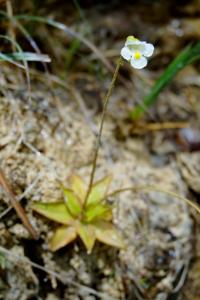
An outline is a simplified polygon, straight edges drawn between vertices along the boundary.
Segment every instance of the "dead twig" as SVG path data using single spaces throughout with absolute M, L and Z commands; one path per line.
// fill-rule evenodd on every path
M 10 185 L 5 177 L 5 176 L 2 170 L 0 168 L 0 184 L 3 188 L 6 193 L 9 197 L 10 201 L 16 212 L 19 217 L 26 228 L 30 234 L 34 239 L 37 239 L 38 236 L 35 230 L 31 224 L 24 210 L 20 204 L 17 200 L 10 186 Z
M 134 124 L 134 127 L 130 130 L 132 134 L 143 134 L 147 132 L 148 131 L 158 131 L 172 129 L 180 129 L 189 127 L 189 123 L 187 122 L 165 122 L 163 123 L 144 123 Z
M 28 196 L 26 195 L 30 193 L 30 192 L 35 186 L 38 182 L 40 180 L 41 176 L 39 175 L 26 189 L 22 194 L 16 197 L 17 199 L 17 201 L 21 201 L 25 196 Z M 0 215 L 0 219 L 1 219 L 12 210 L 12 208 L 14 207 L 10 206 L 8 208 L 3 211 Z

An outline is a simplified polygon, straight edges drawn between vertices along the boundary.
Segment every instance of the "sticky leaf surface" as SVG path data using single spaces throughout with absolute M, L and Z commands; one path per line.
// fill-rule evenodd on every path
M 70 184 L 72 189 L 79 199 L 80 199 L 82 203 L 82 205 L 85 198 L 87 188 L 84 182 L 80 176 L 76 175 L 72 175 L 70 178 Z
M 93 204 L 87 207 L 84 215 L 86 222 L 91 222 L 98 219 L 108 220 L 108 221 L 112 219 L 112 210 L 110 206 L 105 204 Z
M 99 202 L 103 199 L 104 199 L 108 191 L 108 189 L 112 179 L 112 176 L 107 176 L 105 177 L 99 181 L 96 182 L 93 186 L 90 193 L 87 201 L 87 205 L 94 204 L 98 203 Z
M 55 221 L 62 224 L 69 224 L 73 223 L 74 219 L 73 218 L 67 209 L 65 203 L 63 202 L 47 203 L 37 202 L 39 203 L 34 203 L 32 206 L 33 210 L 46 217 L 51 220 Z
M 50 245 L 51 250 L 54 251 L 58 250 L 63 247 L 67 245 L 71 242 L 77 237 L 76 228 L 71 226 L 63 226 L 58 228 L 57 228 L 51 240 Z
M 79 235 L 85 246 L 88 252 L 88 254 L 91 253 L 92 250 L 95 242 L 96 237 L 95 236 L 95 232 L 94 227 L 90 224 L 88 224 L 80 223 L 78 230 L 77 230 Z
M 69 189 L 65 188 L 63 188 L 64 197 L 65 203 L 70 213 L 75 217 L 76 217 L 80 214 L 81 210 L 82 209 L 81 204 L 76 196 L 77 195 L 74 195 L 73 191 Z
M 108 222 L 102 222 L 104 221 L 97 223 L 94 225 L 95 227 L 96 238 L 100 241 L 108 245 L 120 248 L 124 248 L 124 244 L 123 239 L 121 235 L 114 225 Z

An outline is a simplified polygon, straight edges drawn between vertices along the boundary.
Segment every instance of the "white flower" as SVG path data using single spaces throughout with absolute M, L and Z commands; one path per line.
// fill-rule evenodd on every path
M 148 57 L 152 56 L 154 50 L 154 46 L 152 44 L 141 41 L 132 36 L 128 36 L 124 46 L 121 51 L 121 55 L 124 59 L 129 61 L 130 62 L 132 67 L 137 69 L 141 69 L 145 67 L 147 65 L 147 61 L 146 57 Z

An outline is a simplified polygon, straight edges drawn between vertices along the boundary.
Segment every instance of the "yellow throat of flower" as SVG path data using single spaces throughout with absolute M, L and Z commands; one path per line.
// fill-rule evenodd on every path
M 137 50 L 134 54 L 134 58 L 137 60 L 141 58 L 141 53 L 138 51 Z

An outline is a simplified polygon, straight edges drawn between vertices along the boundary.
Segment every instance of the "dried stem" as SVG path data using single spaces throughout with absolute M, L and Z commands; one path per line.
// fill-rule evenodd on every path
M 162 193 L 167 195 L 178 199 L 183 201 L 192 207 L 200 214 L 200 206 L 194 203 L 190 200 L 172 191 L 169 191 L 158 187 L 153 185 L 145 185 L 137 186 L 136 184 L 136 186 L 119 189 L 112 192 L 106 195 L 106 198 L 113 197 L 117 195 L 118 194 L 128 191 L 136 192 L 141 191 L 145 193 L 153 192 L 157 192 Z
M 5 177 L 5 176 L 1 169 L 0 170 L 0 185 L 2 186 L 6 193 L 8 195 L 12 205 L 14 208 L 17 214 L 28 231 L 34 239 L 37 239 L 37 234 L 30 222 L 26 215 L 25 211 L 17 200 L 10 186 L 10 185 Z
M 12 18 L 13 20 L 13 10 L 11 0 L 6 0 L 6 4 L 7 14 L 10 22 L 8 32 L 9 30 L 9 34 L 11 38 L 15 41 L 16 41 L 15 31 L 13 25 Z M 12 44 L 13 52 L 15 52 L 16 48 L 15 50 L 15 46 L 16 45 Z
M 122 64 L 122 58 L 120 57 L 117 63 L 117 65 L 113 76 L 112 81 L 110 85 L 107 93 L 105 97 L 102 114 L 100 125 L 98 133 L 96 142 L 96 146 L 94 156 L 92 167 L 91 175 L 90 176 L 90 180 L 84 203 L 85 207 L 87 203 L 87 202 L 94 180 L 95 173 L 96 169 L 97 161 L 99 150 L 101 143 L 101 139 L 103 128 L 104 121 L 105 119 L 105 115 L 107 110 L 107 106 L 112 92 L 115 85 L 116 80 L 119 72 L 120 67 Z

